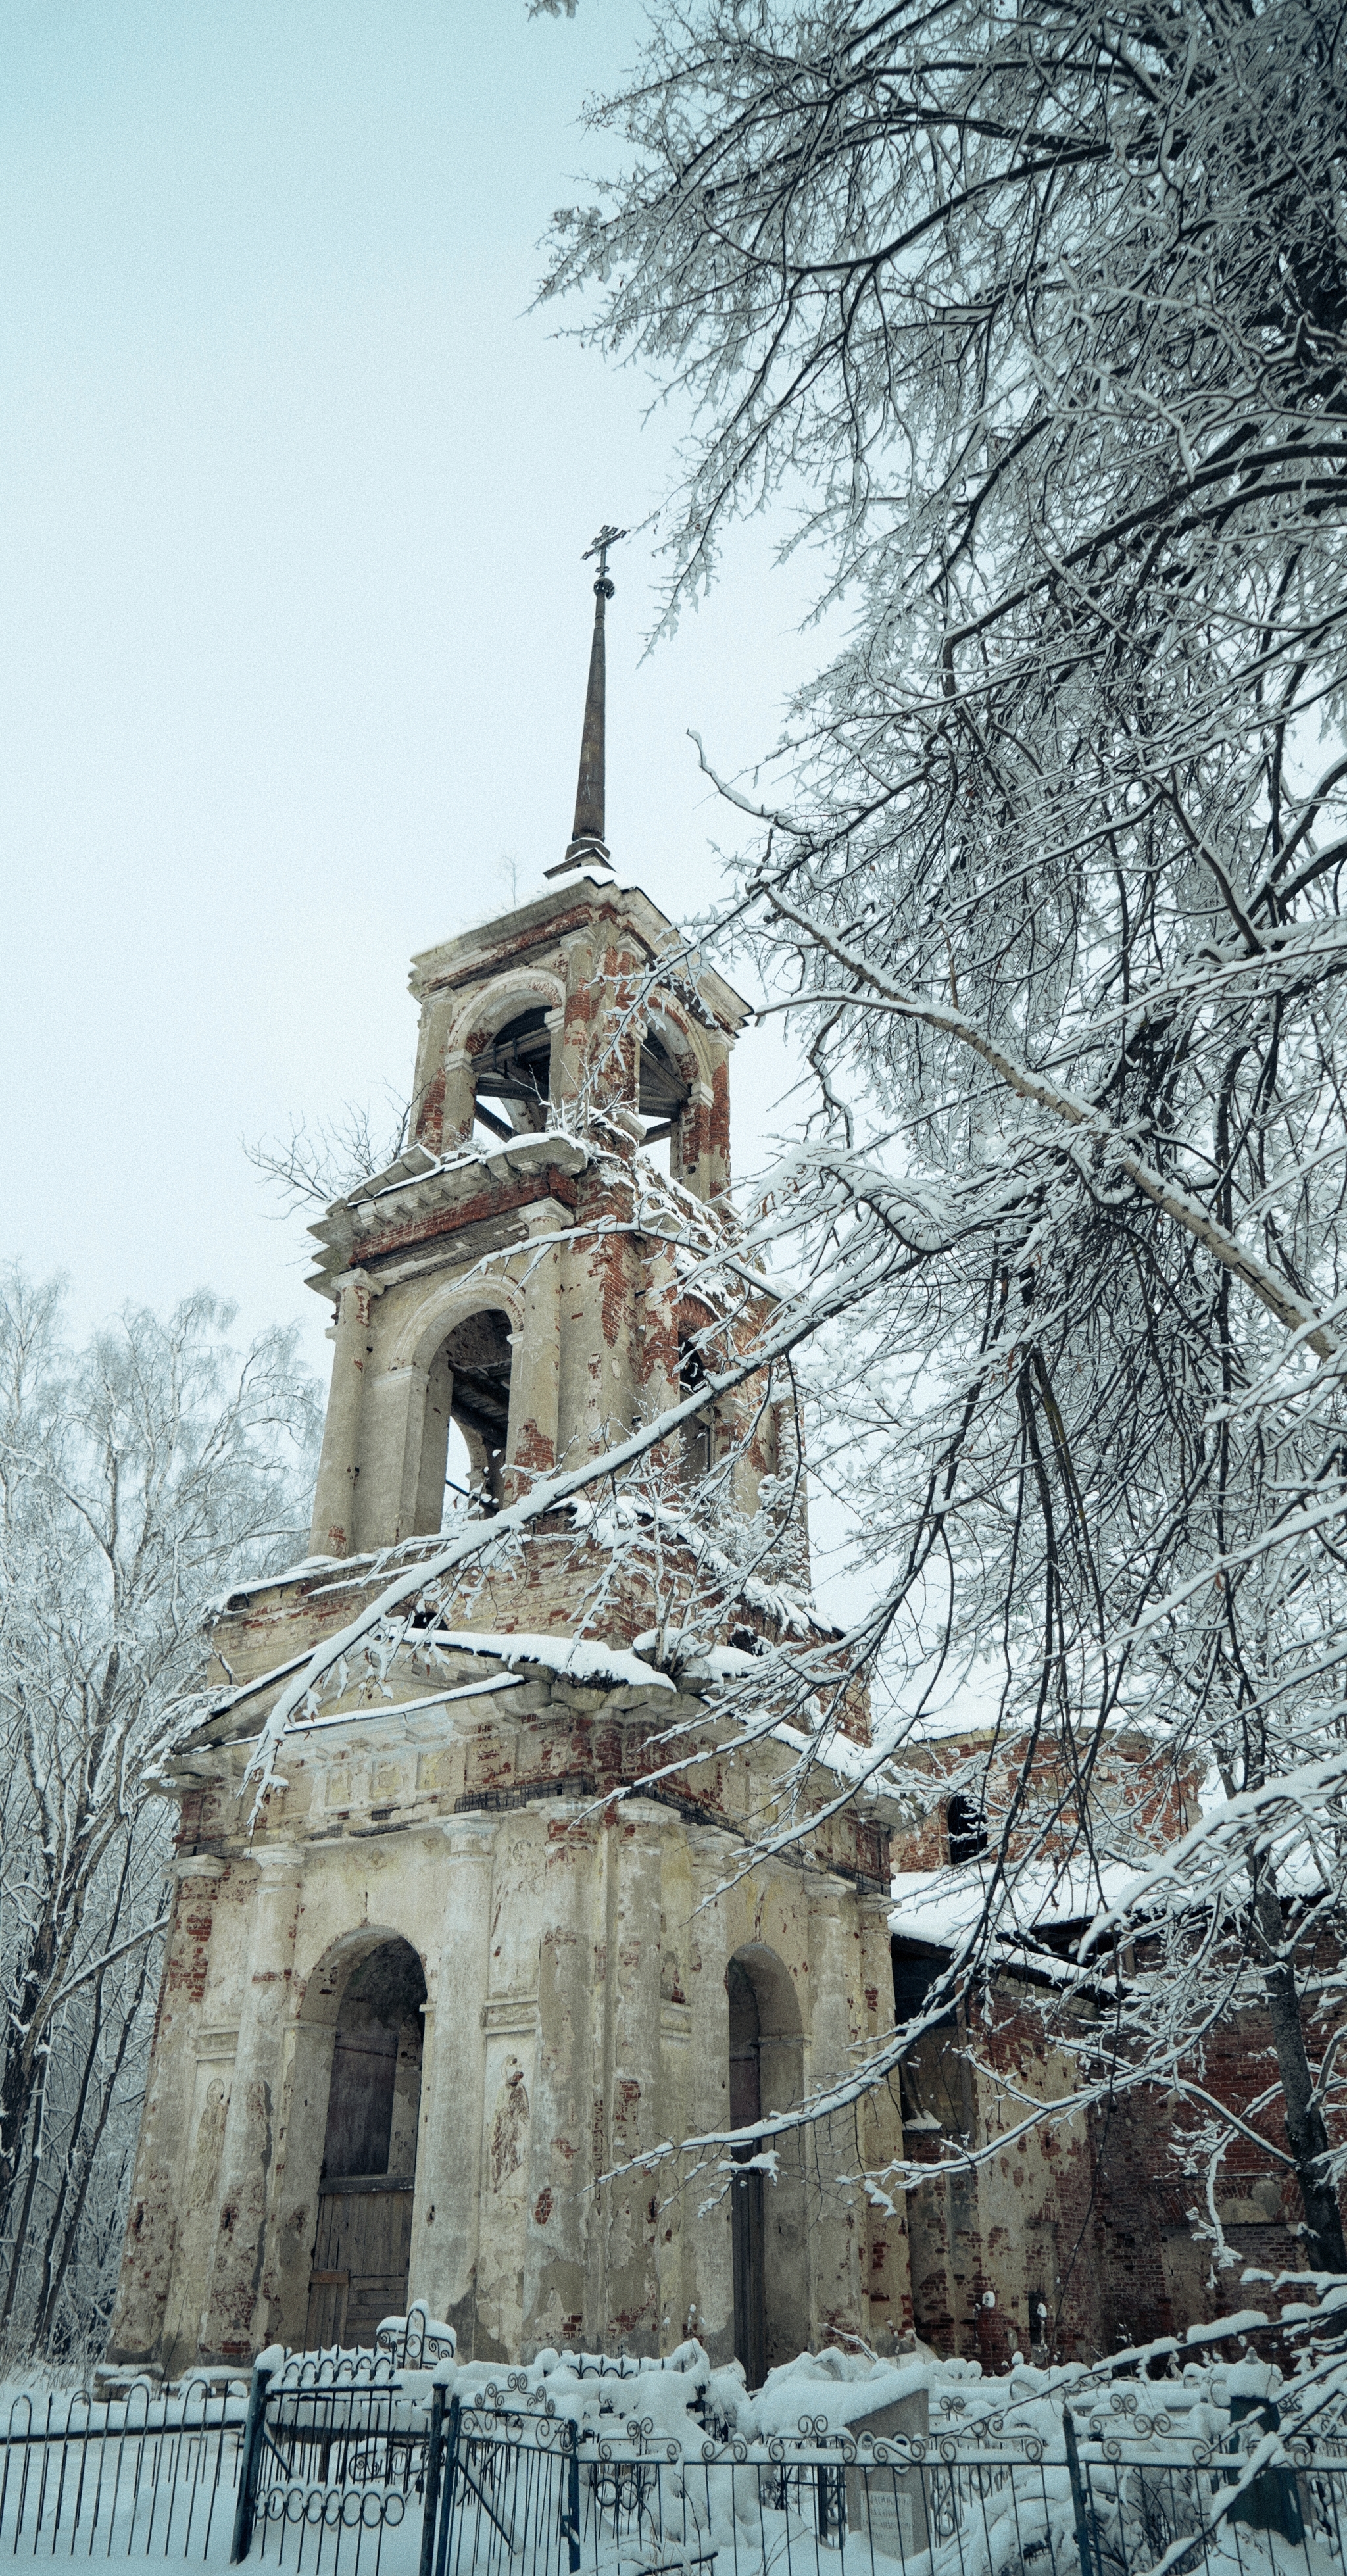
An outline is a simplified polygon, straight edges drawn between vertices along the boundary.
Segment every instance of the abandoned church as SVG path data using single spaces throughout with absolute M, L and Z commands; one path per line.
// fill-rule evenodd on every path
M 945 2026 L 889 2081 L 739 2166 L 714 2140 L 846 2081 L 863 2046 L 910 2012 L 944 1954 L 922 1890 L 979 1860 L 977 1821 L 941 1804 L 942 1744 L 933 1746 L 930 1813 L 918 1818 L 873 1775 L 861 1695 L 803 1775 L 790 1727 L 745 1724 L 743 1685 L 762 1639 L 831 1637 L 810 1602 L 802 1466 L 793 1406 L 765 1375 L 688 1412 L 710 1355 L 769 1300 L 768 1283 L 729 1279 L 719 1313 L 706 1283 L 731 1232 L 729 1059 L 748 1007 L 614 867 L 604 836 L 604 615 L 612 587 L 600 557 L 574 834 L 538 898 L 415 957 L 414 1142 L 322 1219 L 315 1287 L 333 1306 L 331 1388 L 306 1561 L 230 1595 L 214 1626 L 219 1687 L 171 1773 L 179 1812 L 174 1897 L 109 2358 L 155 2372 L 244 2363 L 263 2346 L 370 2345 L 379 2321 L 420 2297 L 474 2357 L 512 2362 L 561 2345 L 653 2355 L 695 2334 L 718 2362 L 738 2355 L 751 2383 L 803 2347 L 852 2338 L 884 2354 L 911 2336 L 997 2364 L 1040 2343 L 1070 2355 L 1183 2324 L 1217 2304 L 1153 2104 L 1041 2129 L 975 2169 L 947 2155 L 950 2140 L 994 2137 L 1009 2112 Z M 604 1455 L 682 1404 L 682 1420 L 646 1454 L 666 1501 L 643 1514 L 604 1486 L 519 1526 L 509 1515 L 539 1482 Z M 1294 2265 L 1293 2209 L 1254 2141 L 1226 2230 L 1254 2260 Z M 1019 2087 L 1050 2094 L 1060 2075 L 1033 2025 L 1031 1965 L 997 1990 L 994 2040 Z M 269 1737 L 271 1714 L 312 1653 L 386 1598 L 399 1596 L 345 1663 Z M 666 1502 L 725 1462 L 716 1547 L 692 1545 Z M 1262 2040 L 1235 2028 L 1210 2082 L 1237 2097 Z M 901 2164 L 942 2168 L 920 2189 L 868 2194 L 854 2179 Z M 766 1566 L 739 1540 L 768 1497 L 783 1534 Z M 1120 1738 L 1107 1757 L 1121 1779 L 1145 1752 Z M 437 1572 L 450 1536 L 490 1541 Z M 789 1807 L 795 1831 L 773 1854 L 769 1820 Z M 701 2139 L 705 2153 L 654 2164 L 656 2150 Z

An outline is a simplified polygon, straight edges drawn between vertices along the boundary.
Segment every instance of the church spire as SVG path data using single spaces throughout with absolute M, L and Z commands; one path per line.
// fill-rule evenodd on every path
M 586 863 L 612 864 L 605 840 L 605 604 L 614 594 L 614 585 L 607 571 L 607 550 L 627 532 L 606 524 L 581 559 L 598 556 L 598 576 L 594 582 L 595 610 L 582 734 L 581 753 L 572 836 L 561 863 L 546 872 L 549 878 Z

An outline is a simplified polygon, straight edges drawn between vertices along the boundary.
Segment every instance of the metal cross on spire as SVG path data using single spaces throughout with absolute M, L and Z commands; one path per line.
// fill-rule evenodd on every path
M 586 864 L 610 865 L 610 855 L 605 840 L 605 613 L 607 601 L 614 596 L 614 585 L 607 571 L 608 551 L 628 532 L 606 523 L 581 557 L 582 562 L 598 557 L 598 574 L 594 582 L 595 612 L 583 724 L 579 774 L 572 836 L 562 860 L 546 872 L 549 877 Z
M 607 576 L 607 555 L 610 546 L 626 537 L 628 531 L 606 523 L 582 555 L 581 561 L 587 561 L 597 555 L 599 559 L 598 579 L 606 584 L 605 598 L 613 596 L 613 586 Z

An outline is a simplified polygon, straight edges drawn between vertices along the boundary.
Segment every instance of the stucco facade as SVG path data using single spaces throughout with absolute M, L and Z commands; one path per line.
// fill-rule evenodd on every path
M 832 2128 L 777 2139 L 777 2177 L 735 2173 L 717 2146 L 686 2161 L 644 2162 L 663 2146 L 787 2109 L 893 2019 L 886 1922 L 890 1813 L 869 1795 L 831 1818 L 826 1761 L 801 1796 L 791 1731 L 760 1737 L 718 1701 L 715 1644 L 740 1658 L 779 1620 L 779 1595 L 663 1538 L 657 1556 L 557 1514 L 483 1572 L 468 1569 L 288 1737 L 260 1808 L 243 1778 L 283 1678 L 446 1528 L 445 1441 L 457 1420 L 473 1461 L 476 1512 L 510 1504 L 553 1468 L 595 1456 L 677 1402 L 717 1327 L 702 1292 L 690 1304 L 674 1241 L 691 1226 L 713 1243 L 729 1178 L 728 1057 L 744 1006 L 686 955 L 657 909 L 593 858 L 534 904 L 414 961 L 420 1016 L 414 1147 L 324 1219 L 316 1287 L 334 1301 L 333 1374 L 309 1561 L 288 1577 L 235 1595 L 217 1625 L 222 1694 L 175 1772 L 181 1811 L 176 1890 L 110 2358 L 168 2371 L 367 2330 L 378 2301 L 422 2296 L 474 2354 L 511 2361 L 563 2342 L 652 2353 L 696 2332 L 719 2359 L 739 2349 L 751 2372 L 840 2330 L 887 2350 L 911 2318 L 905 2226 L 842 2179 L 901 2152 L 898 2100 L 886 2089 Z M 655 1469 L 694 1482 L 726 1458 L 730 1506 L 746 1520 L 793 1470 L 793 1415 L 756 1381 L 657 1448 Z M 788 1854 L 750 1866 L 750 1840 L 791 1796 L 807 1830 Z M 681 1662 L 651 1643 L 697 1625 Z M 568 1667 L 578 1629 L 600 1643 Z

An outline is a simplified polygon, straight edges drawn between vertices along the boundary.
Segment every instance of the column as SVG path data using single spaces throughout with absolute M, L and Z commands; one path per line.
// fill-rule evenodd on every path
M 550 1087 L 553 1107 L 560 1107 L 577 1101 L 586 1088 L 595 1017 L 603 1008 L 604 999 L 594 947 L 589 939 L 578 937 L 567 946 L 565 957 L 566 993 L 561 1024 L 552 1035 Z
M 709 1086 L 699 1080 L 692 1083 L 688 1102 L 679 1123 L 679 1168 L 674 1176 L 696 1197 L 705 1201 L 710 1195 L 710 1138 L 714 1096 Z
M 424 2298 L 432 2313 L 455 2327 L 461 2359 L 474 2353 L 486 2048 L 483 2017 L 489 1979 L 494 1842 L 498 1829 L 494 1819 L 464 1819 L 444 1827 L 445 1861 L 437 1882 L 442 1890 L 442 1937 L 438 1960 L 432 1964 L 425 2035 L 410 2296 Z
M 612 2170 L 664 2142 L 658 2122 L 660 2058 L 660 1846 L 669 1811 L 633 1800 L 620 1808 L 618 1824 L 610 1829 L 613 1880 L 608 1925 L 608 1983 L 612 2017 L 611 2071 L 608 2099 L 608 2167 Z M 666 2175 L 627 2170 L 604 2188 L 602 2219 L 606 2241 L 606 2326 L 609 2347 L 652 2356 L 659 2351 L 661 2315 L 655 2247 L 658 2203 L 667 2185 Z
M 344 1557 L 354 1545 L 355 1489 L 359 1463 L 361 1405 L 366 1366 L 373 1347 L 370 1331 L 371 1284 L 363 1273 L 353 1272 L 341 1285 L 335 1326 L 333 1371 L 316 1487 L 310 1546 L 312 1555 Z
M 442 1151 L 445 1098 L 445 1040 L 454 1006 L 448 995 L 423 1000 L 420 1019 L 413 1092 L 413 1130 L 416 1140 L 433 1154 Z
M 466 1049 L 457 1049 L 445 1054 L 443 1075 L 442 1152 L 447 1156 L 464 1149 L 471 1141 L 474 1121 L 476 1074 L 475 1060 Z
M 689 1935 L 689 1995 L 692 2011 L 692 2126 L 695 2136 L 729 2128 L 729 2026 L 725 1976 L 731 1950 L 726 1919 L 726 1899 L 715 1892 L 742 1855 L 742 1846 L 708 1828 L 691 1828 L 694 1890 L 698 1907 Z M 725 2151 L 717 2149 L 708 2153 L 709 2170 L 691 2186 L 696 2207 L 715 2201 L 690 2232 L 696 2268 L 691 2295 L 697 2314 L 691 2327 L 718 2365 L 734 2358 L 734 2301 L 731 2203 L 728 2188 L 715 2197 L 727 2178 L 713 2170 Z
M 336 2028 L 333 2022 L 287 2016 L 281 2055 L 281 2116 L 278 2128 L 268 2247 L 263 2277 L 269 2338 L 295 2348 L 305 2341 L 310 2282 Z
M 571 1465 L 629 1437 L 635 1410 L 632 1363 L 635 1304 L 628 1237 L 614 1234 L 599 1240 L 574 1243 L 564 1256 L 561 1302 L 563 1333 L 558 1437 L 562 1462 Z
M 553 1473 L 557 1463 L 560 1381 L 560 1323 L 561 1245 L 537 1248 L 565 1230 L 567 1213 L 551 1199 L 533 1204 L 524 1212 L 530 1247 L 515 1270 L 523 1290 L 523 1315 L 519 1331 L 511 1335 L 512 1351 L 505 1487 L 506 1501 L 513 1502 L 525 1495 L 536 1478 Z
M 548 1123 L 552 1125 L 558 1123 L 556 1115 L 569 1095 L 565 1088 L 565 1053 L 563 1032 L 565 1028 L 566 1014 L 564 1007 L 558 1007 L 545 1013 L 545 1024 L 549 1034 L 549 1100 Z
M 854 2174 L 856 2162 L 856 2128 L 853 2118 L 840 2113 L 815 2133 L 824 2186 L 821 2212 L 809 2233 L 812 2262 L 811 2307 L 815 2334 L 825 2340 L 830 2331 L 865 2333 L 862 2264 L 865 2232 L 863 2197 L 851 2187 L 844 2193 L 833 2178 L 840 2169 Z M 839 1887 L 810 1895 L 809 1912 L 810 2055 L 808 2077 L 812 2089 L 853 2069 L 852 2042 L 859 2036 L 851 2006 L 852 1991 L 860 1964 L 855 1903 L 850 1891 Z
M 712 1072 L 712 1099 L 709 1117 L 709 1132 L 705 1164 L 706 1186 L 703 1194 L 711 1200 L 729 1191 L 731 1176 L 730 1153 L 730 1108 L 728 1056 L 724 1050 L 718 1050 Z
M 427 1371 L 412 1360 L 381 1364 L 371 1357 L 366 1366 L 361 1428 L 360 1466 L 356 1513 L 356 1545 L 360 1551 L 390 1546 L 414 1533 L 429 1380 Z
M 538 1910 L 543 1927 L 539 1958 L 538 2013 L 529 2140 L 528 2213 L 524 2257 L 522 2359 L 542 2348 L 581 2344 L 586 2340 L 586 2271 L 594 2173 L 591 2104 L 596 2072 L 591 2060 L 595 1865 L 600 1829 L 565 1804 L 548 1811 L 550 1830 Z
M 287 2008 L 292 1986 L 295 1938 L 300 1900 L 302 1861 L 295 1847 L 282 1845 L 253 1854 L 258 1875 L 253 1899 L 248 1965 L 222 2152 L 218 2224 L 202 2336 L 204 2354 L 233 2362 L 249 2361 L 266 2337 L 265 2302 L 260 2295 L 279 2116 Z
M 108 2356 L 109 2361 L 141 2363 L 160 2358 L 164 2324 L 178 2253 L 180 2186 L 191 2120 L 215 1900 L 224 1863 L 215 1857 L 184 1857 L 175 1864 L 176 1889 L 161 1978 L 160 1995 Z
M 643 1294 L 638 1292 L 639 1325 L 635 1361 L 635 1373 L 642 1419 L 651 1421 L 678 1402 L 680 1393 L 677 1310 L 679 1283 L 671 1250 L 656 1238 L 642 1245 Z M 652 1454 L 654 1464 L 675 1465 L 682 1450 L 680 1441 L 662 1442 Z
M 427 1371 L 413 1528 L 415 1534 L 435 1534 L 442 1528 L 454 1375 L 444 1347 L 440 1346 Z
M 864 2269 L 871 2345 L 881 2353 L 895 2346 L 913 2321 L 911 2268 L 905 2197 L 889 2167 L 904 2154 L 898 2077 L 896 2071 L 861 2102 L 859 2124 L 862 2159 L 866 2170 L 878 2175 L 898 2210 L 894 2217 L 866 2201 Z M 892 2029 L 894 2020 L 893 1974 L 888 1923 L 888 1899 L 869 1896 L 855 1899 L 860 1935 L 861 2028 L 871 2042 Z
M 661 1839 L 660 2071 L 655 2124 L 661 2137 L 678 2144 L 694 2127 L 691 1980 L 690 1960 L 698 1929 L 693 1920 L 696 1896 L 690 1845 L 695 1828 L 667 1819 Z M 659 2200 L 655 2254 L 661 2305 L 661 2350 L 666 2352 L 686 2338 L 690 2305 L 695 2295 L 693 2241 L 701 2226 L 696 2214 L 703 2194 L 679 2190 L 680 2162 L 670 2158 L 654 2178 Z

